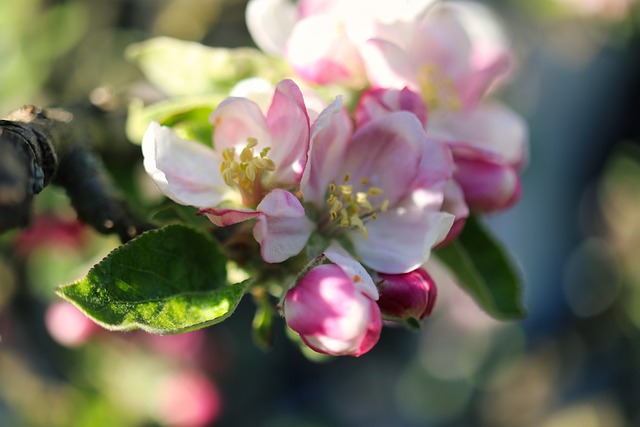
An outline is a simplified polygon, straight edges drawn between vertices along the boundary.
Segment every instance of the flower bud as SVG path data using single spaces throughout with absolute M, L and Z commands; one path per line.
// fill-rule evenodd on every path
M 455 179 L 463 190 L 466 202 L 472 210 L 483 212 L 491 212 L 505 209 L 513 205 L 519 200 L 521 193 L 521 186 L 519 174 L 514 166 L 495 163 L 489 160 L 479 157 L 474 159 L 456 158 L 457 170 L 455 174 Z
M 430 314 L 436 301 L 437 291 L 435 284 L 433 280 L 424 269 L 420 268 L 411 272 L 402 274 L 388 274 L 378 273 L 382 280 L 378 285 L 380 296 L 378 304 L 382 313 L 387 317 L 394 319 L 416 319 L 421 320 Z
M 369 351 L 378 341 L 382 326 L 380 310 L 374 300 L 359 289 L 355 282 L 359 280 L 359 276 L 350 277 L 340 266 L 333 264 L 325 264 L 313 268 L 300 280 L 298 284 L 287 292 L 284 304 L 284 314 L 288 326 L 299 334 L 306 345 L 317 352 L 334 356 L 343 355 L 359 356 Z

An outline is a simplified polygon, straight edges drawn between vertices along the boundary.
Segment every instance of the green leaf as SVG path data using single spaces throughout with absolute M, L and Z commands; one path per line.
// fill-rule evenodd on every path
M 248 281 L 232 285 L 226 285 L 225 258 L 213 241 L 206 236 L 188 227 L 180 225 L 170 225 L 161 229 L 145 233 L 113 251 L 90 270 L 86 277 L 74 283 L 58 288 L 58 295 L 74 304 L 89 317 L 107 329 L 116 330 L 126 330 L 139 329 L 158 334 L 178 333 L 205 327 L 222 321 L 232 314 L 248 287 Z
M 288 67 L 283 60 L 268 56 L 256 49 L 250 48 L 216 48 L 205 46 L 199 43 L 183 41 L 166 37 L 160 37 L 131 45 L 126 52 L 127 58 L 138 65 L 149 81 L 169 96 L 200 95 L 212 92 L 221 92 L 229 89 L 241 80 L 252 77 L 261 77 L 275 83 L 289 74 Z
M 211 94 L 206 96 L 194 96 L 171 99 L 146 106 L 139 100 L 133 100 L 129 106 L 126 127 L 126 133 L 129 140 L 136 144 L 140 144 L 150 121 L 156 121 L 163 125 L 172 127 L 177 134 L 184 139 L 198 141 L 211 147 L 213 127 L 209 121 L 209 116 L 217 106 L 226 96 L 225 94 Z
M 521 301 L 521 280 L 504 249 L 488 232 L 474 216 L 468 218 L 462 233 L 454 242 L 438 250 L 436 254 L 450 269 L 455 276 L 459 285 L 474 298 L 481 308 L 494 318 L 502 320 L 522 318 L 526 314 Z

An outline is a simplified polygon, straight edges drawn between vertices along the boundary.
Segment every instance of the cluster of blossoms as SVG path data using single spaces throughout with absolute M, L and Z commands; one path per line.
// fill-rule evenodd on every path
M 300 0 L 296 6 L 285 0 L 250 0 L 246 20 L 257 44 L 268 53 L 284 56 L 302 83 L 287 79 L 278 82 L 267 108 L 248 98 L 229 97 L 212 113 L 213 147 L 180 139 L 171 129 L 152 122 L 143 139 L 144 167 L 163 193 L 180 204 L 195 206 L 218 227 L 254 220 L 252 231 L 265 263 L 279 263 L 294 257 L 305 257 L 306 266 L 285 294 L 282 308 L 287 323 L 311 349 L 325 354 L 360 356 L 376 344 L 385 320 L 421 320 L 431 312 L 436 296 L 435 284 L 423 267 L 433 249 L 457 238 L 469 213 L 502 210 L 516 202 L 520 194 L 519 171 L 526 162 L 526 128 L 522 120 L 505 106 L 485 98 L 490 87 L 507 71 L 509 52 L 495 25 L 488 28 L 485 12 L 465 3 L 435 3 L 428 1 Z M 312 93 L 311 85 L 336 84 L 358 95 L 357 105 L 349 112 L 340 96 L 325 103 Z

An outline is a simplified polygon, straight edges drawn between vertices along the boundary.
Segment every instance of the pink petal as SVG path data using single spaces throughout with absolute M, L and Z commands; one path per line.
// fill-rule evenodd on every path
M 213 142 L 215 150 L 220 153 L 227 148 L 235 148 L 238 153 L 248 144 L 247 138 L 255 138 L 258 142 L 257 151 L 272 145 L 272 142 L 268 125 L 264 116 L 258 105 L 253 101 L 243 98 L 230 97 L 223 101 L 210 116 L 210 121 L 214 125 Z
M 453 8 L 444 3 L 438 3 L 426 14 L 412 40 L 412 46 L 407 50 L 417 63 L 434 67 L 455 82 L 462 77 L 467 75 L 469 68 L 469 60 L 471 53 L 471 40 L 467 32 L 454 12 Z
M 442 210 L 455 216 L 455 220 L 449 232 L 444 240 L 438 244 L 438 248 L 444 246 L 456 239 L 460 234 L 469 215 L 469 208 L 464 197 L 464 194 L 459 184 L 454 179 L 450 179 L 445 186 L 444 201 Z
M 219 158 L 213 150 L 199 143 L 180 139 L 170 128 L 161 126 L 156 122 L 152 122 L 146 130 L 142 143 L 145 170 L 163 193 L 173 200 L 181 204 L 202 207 L 210 207 L 219 204 L 223 199 L 230 189 L 224 183 L 218 171 L 220 162 Z
M 466 152 L 465 157 L 476 157 L 491 158 L 491 161 L 523 167 L 527 163 L 528 153 L 528 132 L 526 122 L 516 113 L 504 105 L 496 103 L 483 103 L 474 109 L 464 111 L 432 114 L 427 133 L 434 138 L 448 142 L 454 150 L 454 154 Z
M 418 190 L 401 204 L 387 212 L 379 214 L 377 220 L 367 221 L 368 235 L 366 239 L 358 232 L 350 232 L 349 234 L 357 254 L 365 265 L 379 272 L 393 274 L 406 273 L 415 269 L 428 260 L 432 248 L 446 237 L 455 219 L 453 215 L 433 209 L 432 204 L 441 201 L 441 195 L 433 195 L 434 201 L 429 201 L 430 195 Z
M 264 261 L 271 263 L 281 262 L 297 254 L 303 249 L 315 226 L 305 215 L 304 209 L 300 202 L 293 194 L 281 189 L 275 189 L 268 194 L 257 207 L 260 214 L 253 230 L 254 237 L 261 247 L 261 255 Z
M 296 16 L 295 6 L 288 0 L 250 0 L 247 5 L 245 16 L 247 27 L 254 41 L 262 51 L 271 55 L 278 56 L 283 56 L 286 41 L 294 25 Z
M 521 192 L 521 186 L 518 172 L 513 167 L 487 162 L 472 160 L 458 160 L 458 169 L 455 175 L 456 180 L 463 190 L 467 204 L 473 210 L 488 212 L 505 209 L 513 205 L 519 200 Z
M 273 145 L 269 155 L 276 165 L 276 169 L 272 174 L 270 180 L 286 185 L 299 183 L 307 162 L 310 128 L 309 119 L 302 94 L 297 85 L 292 80 L 283 80 L 277 85 L 271 105 L 267 114 L 266 122 L 270 130 Z
M 337 243 L 333 243 L 329 248 L 325 250 L 324 254 L 330 261 L 339 266 L 351 280 L 359 291 L 366 295 L 373 300 L 377 300 L 379 296 L 378 291 L 371 277 L 364 267 L 358 262 L 339 245 Z
M 398 46 L 392 43 L 379 39 L 372 39 L 363 45 L 361 51 L 364 61 L 368 78 L 373 87 L 402 89 L 408 86 L 411 90 L 418 91 L 417 66 L 406 52 Z
M 342 83 L 352 87 L 361 85 L 364 74 L 363 64 L 358 50 L 341 28 L 341 23 L 331 16 L 322 14 L 308 17 L 299 21 L 295 26 L 288 41 L 286 55 L 289 62 L 299 75 L 312 82 L 319 84 Z
M 334 102 L 324 109 L 314 122 L 311 128 L 310 150 L 309 161 L 302 177 L 301 186 L 305 201 L 315 203 L 318 207 L 324 204 L 325 194 L 331 181 L 336 179 L 343 161 L 346 146 L 351 136 L 353 126 L 347 112 L 342 105 L 342 101 L 339 96 Z
M 428 140 L 424 147 L 420 165 L 419 172 L 412 187 L 415 188 L 421 188 L 435 190 L 443 189 L 446 183 L 450 180 L 453 175 L 454 167 L 454 159 L 450 147 L 442 142 L 434 140 Z
M 377 187 L 383 190 L 382 198 L 389 200 L 390 206 L 394 204 L 411 190 L 411 185 L 418 174 L 424 148 L 427 143 L 427 139 L 421 124 L 413 114 L 406 112 L 393 112 L 361 127 L 355 132 L 345 154 L 345 161 L 342 167 L 343 174 L 349 174 L 354 185 L 353 191 L 360 191 L 359 181 L 363 178 L 367 178 L 371 186 Z
M 259 213 L 255 211 L 240 209 L 218 208 L 203 208 L 199 210 L 199 214 L 204 214 L 215 226 L 223 227 L 242 222 L 256 217 Z
M 361 95 L 355 114 L 356 125 L 360 126 L 385 114 L 395 111 L 407 111 L 413 113 L 420 121 L 425 128 L 427 125 L 427 107 L 421 96 L 407 88 L 401 90 L 395 89 L 374 88 L 367 91 Z

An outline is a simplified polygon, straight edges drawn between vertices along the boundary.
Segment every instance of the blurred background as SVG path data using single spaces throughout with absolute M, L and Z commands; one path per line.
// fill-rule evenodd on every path
M 114 426 L 415 427 L 419 426 L 564 427 L 616 427 L 640 425 L 640 57 L 640 5 L 634 0 L 486 0 L 501 17 L 512 39 L 518 61 L 512 80 L 499 95 L 530 123 L 530 164 L 523 176 L 523 200 L 511 211 L 486 218 L 489 226 L 507 246 L 525 278 L 526 320 L 504 323 L 488 318 L 446 278 L 439 279 L 439 303 L 419 334 L 399 328 L 384 328 L 380 344 L 362 358 L 338 358 L 320 363 L 308 360 L 286 337 L 280 324 L 273 350 L 265 353 L 251 342 L 250 327 L 255 306 L 246 297 L 231 320 L 207 329 L 175 336 L 160 337 L 141 333 L 111 333 L 100 329 L 54 295 L 54 286 L 76 280 L 120 242 L 116 238 L 101 236 L 78 223 L 63 190 L 50 186 L 36 198 L 32 228 L 0 235 L 0 426 Z M 126 46 L 161 34 L 214 46 L 253 46 L 244 23 L 245 0 L 0 0 L 0 117 L 25 104 L 61 106 L 91 102 L 124 127 L 127 97 L 149 93 L 140 71 L 123 57 Z M 123 136 L 97 148 L 114 180 L 141 213 L 150 202 L 138 147 L 128 142 Z

